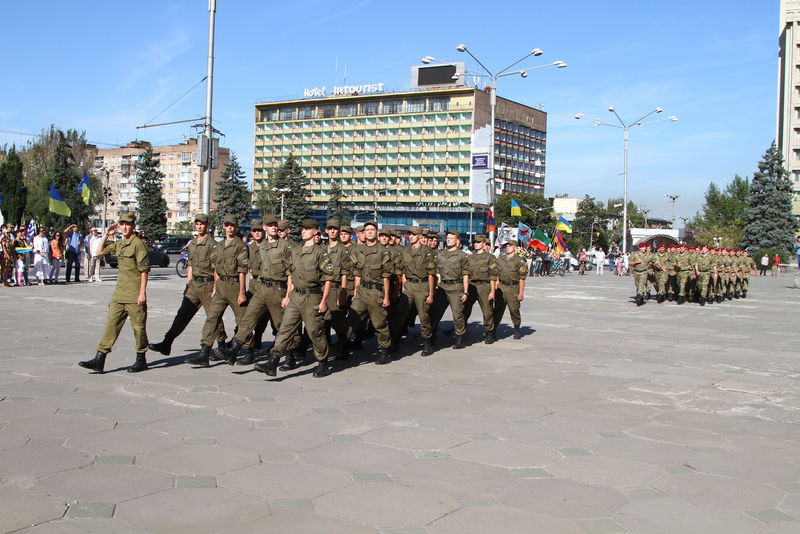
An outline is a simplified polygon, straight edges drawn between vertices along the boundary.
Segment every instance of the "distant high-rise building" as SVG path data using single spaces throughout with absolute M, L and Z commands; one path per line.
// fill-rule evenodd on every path
M 203 188 L 203 172 L 196 162 L 197 140 L 193 138 L 179 144 L 151 147 L 160 161 L 159 170 L 164 174 L 163 187 L 163 195 L 167 205 L 167 228 L 172 230 L 178 222 L 190 220 L 194 213 L 200 211 L 200 199 Z M 94 172 L 105 186 L 106 170 L 110 194 L 106 207 L 108 221 L 118 221 L 120 213 L 137 210 L 136 172 L 135 165 L 141 156 L 151 144 L 144 141 L 134 141 L 123 147 L 97 150 L 94 167 Z M 215 207 L 213 200 L 216 182 L 229 162 L 230 149 L 219 147 L 219 168 L 212 169 L 212 192 L 211 207 Z M 103 202 L 96 206 L 95 223 L 98 227 L 102 215 Z
M 800 0 L 780 0 L 780 11 L 779 62 L 777 130 L 777 145 L 785 161 L 785 167 L 788 171 L 794 186 L 792 209 L 794 215 L 800 216 Z

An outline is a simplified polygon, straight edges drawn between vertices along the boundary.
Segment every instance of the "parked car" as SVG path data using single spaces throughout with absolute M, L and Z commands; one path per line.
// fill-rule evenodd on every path
M 147 245 L 149 253 L 150 262 L 152 266 L 164 267 L 168 267 L 170 263 L 170 259 L 168 255 L 161 251 L 157 250 L 151 246 Z M 118 268 L 118 261 L 116 256 L 109 254 L 105 256 L 105 262 L 110 268 Z
M 179 254 L 184 246 L 192 239 L 188 237 L 168 237 L 159 243 L 155 244 L 156 249 L 167 254 Z

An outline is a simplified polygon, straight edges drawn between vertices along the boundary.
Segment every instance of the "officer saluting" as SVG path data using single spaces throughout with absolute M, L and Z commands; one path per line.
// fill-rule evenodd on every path
M 130 317 L 136 345 L 136 360 L 127 372 L 139 372 L 148 369 L 145 355 L 148 347 L 146 332 L 147 307 L 146 289 L 150 268 L 149 254 L 147 248 L 140 238 L 134 234 L 136 219 L 134 214 L 126 213 L 121 216 L 119 224 L 110 226 L 101 239 L 100 247 L 103 255 L 112 254 L 118 258 L 118 276 L 116 289 L 111 299 L 104 332 L 97 349 L 95 357 L 91 360 L 78 362 L 80 366 L 101 373 L 103 372 L 106 355 L 111 351 L 127 318 Z M 122 234 L 122 240 L 106 244 L 106 240 L 114 234 L 118 226 Z

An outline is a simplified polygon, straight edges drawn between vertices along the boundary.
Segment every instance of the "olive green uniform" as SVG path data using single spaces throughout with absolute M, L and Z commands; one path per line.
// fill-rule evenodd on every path
M 676 292 L 679 297 L 687 297 L 687 287 L 690 275 L 693 274 L 693 264 L 689 255 L 685 252 L 679 252 L 673 259 L 673 264 L 676 275 L 676 283 L 677 285 Z
M 439 284 L 445 298 L 441 300 L 439 306 L 435 301 L 431 314 L 432 329 L 436 328 L 448 306 L 452 311 L 455 336 L 466 336 L 466 325 L 464 313 L 464 303 L 460 300 L 465 293 L 464 276 L 471 276 L 471 268 L 468 255 L 459 249 L 453 250 L 439 250 L 436 256 L 437 270 L 440 278 Z
M 668 277 L 672 266 L 671 260 L 666 252 L 657 252 L 654 256 L 652 263 L 655 278 L 657 294 L 663 297 L 667 292 Z
M 426 301 L 429 294 L 429 276 L 436 276 L 436 263 L 433 255 L 427 247 L 421 245 L 416 248 L 410 246 L 402 249 L 399 257 L 401 274 L 405 276 L 404 292 L 402 298 L 408 301 L 405 315 L 399 318 L 401 323 L 405 325 L 412 305 L 418 315 L 420 324 L 420 334 L 423 339 L 430 339 L 432 333 L 430 315 L 430 306 Z
M 118 258 L 118 277 L 115 291 L 109 304 L 105 328 L 97 349 L 98 352 L 109 353 L 113 347 L 127 318 L 130 318 L 136 345 L 136 352 L 140 354 L 145 353 L 149 347 L 146 333 L 147 305 L 137 305 L 141 284 L 141 273 L 149 273 L 150 269 L 149 253 L 146 246 L 138 236 L 134 235 L 129 239 L 124 239 L 111 243 L 107 243 L 102 251 L 102 255 L 113 254 Z
M 346 306 L 339 306 L 340 297 L 342 290 L 342 286 L 341 281 L 343 276 L 352 271 L 351 258 L 348 249 L 338 242 L 333 247 L 325 246 L 323 249 L 327 254 L 332 266 L 331 281 L 331 288 L 328 295 L 327 302 L 327 311 L 325 315 L 325 319 L 336 334 L 338 342 L 342 342 L 347 338 L 348 326 Z
M 216 276 L 214 286 L 215 290 L 202 334 L 202 345 L 210 347 L 214 341 L 217 324 L 221 319 L 227 307 L 231 307 L 235 317 L 237 326 L 240 330 L 246 309 L 246 303 L 238 304 L 238 297 L 240 288 L 239 279 L 239 273 L 247 274 L 249 257 L 247 245 L 238 237 L 217 242 L 212 255 L 212 263 Z M 252 337 L 251 332 L 245 332 L 248 336 L 247 342 L 243 344 L 247 349 L 252 348 Z
M 468 256 L 471 268 L 471 274 L 467 299 L 464 304 L 465 323 L 468 323 L 474 304 L 478 302 L 482 312 L 483 318 L 484 332 L 494 332 L 494 304 L 489 298 L 492 288 L 493 282 L 498 279 L 497 270 L 497 258 L 492 254 L 486 251 L 479 253 L 474 253 Z
M 259 245 L 250 244 L 250 247 L 254 253 L 250 255 L 250 262 L 249 266 L 253 279 L 250 286 L 252 295 L 248 303 L 234 340 L 243 346 L 262 316 L 266 315 L 271 319 L 274 330 L 279 330 L 282 322 L 284 311 L 281 307 L 281 302 L 286 295 L 290 255 L 290 249 L 285 240 L 278 239 L 272 242 L 265 240 Z
M 319 307 L 322 301 L 325 283 L 333 279 L 333 265 L 323 247 L 311 246 L 294 246 L 289 249 L 290 253 L 287 272 L 290 276 L 293 289 L 289 297 L 289 302 L 284 310 L 281 325 L 273 349 L 276 354 L 283 355 L 303 323 L 314 348 L 316 361 L 323 361 L 328 357 L 329 347 L 324 331 L 324 314 L 319 313 Z
M 391 259 L 391 253 L 384 247 L 377 243 L 371 246 L 365 245 L 359 246 L 351 254 L 355 276 L 360 278 L 351 307 L 350 323 L 354 331 L 359 331 L 362 327 L 365 319 L 369 318 L 378 335 L 378 342 L 381 348 L 389 349 L 391 345 L 391 336 L 387 320 L 388 310 L 382 306 L 384 298 L 384 279 L 390 278 L 395 272 Z
M 648 278 L 652 268 L 652 257 L 650 253 L 639 250 L 632 253 L 630 259 L 630 263 L 633 274 L 637 296 L 645 297 L 649 291 L 648 284 Z
M 528 272 L 525 259 L 515 254 L 511 255 L 505 254 L 499 257 L 497 261 L 498 283 L 495 300 L 494 324 L 496 328 L 500 323 L 507 307 L 511 317 L 514 328 L 519 330 L 521 323 L 520 302 L 517 298 L 519 291 L 520 281 L 525 280 Z

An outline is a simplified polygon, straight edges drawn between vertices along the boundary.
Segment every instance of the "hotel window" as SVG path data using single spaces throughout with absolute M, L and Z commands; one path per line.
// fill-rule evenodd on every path
M 425 111 L 426 103 L 425 99 L 411 99 L 407 101 L 407 112 L 412 113 L 423 112 Z
M 382 109 L 383 114 L 397 114 L 402 112 L 402 100 L 389 100 L 383 102 L 383 111 Z
M 299 119 L 307 119 L 316 118 L 316 108 L 312 106 L 307 106 L 299 108 Z M 305 124 L 302 126 L 307 127 Z
M 449 110 L 450 104 L 450 97 L 441 97 L 439 98 L 429 98 L 429 111 L 445 111 Z
M 261 121 L 273 121 L 277 120 L 278 114 L 277 109 L 269 109 L 261 112 Z
M 289 108 L 284 108 L 280 109 L 279 114 L 279 120 L 294 120 L 296 117 L 297 110 L 293 107 Z
M 340 104 L 339 107 L 338 116 L 343 117 L 350 117 L 356 114 L 356 104 Z
M 361 104 L 361 115 L 377 115 L 379 112 L 379 102 L 366 102 Z
M 320 113 L 323 118 L 331 118 L 335 116 L 336 109 L 335 105 L 325 105 L 320 107 Z M 331 123 L 323 123 L 323 126 L 329 127 Z

